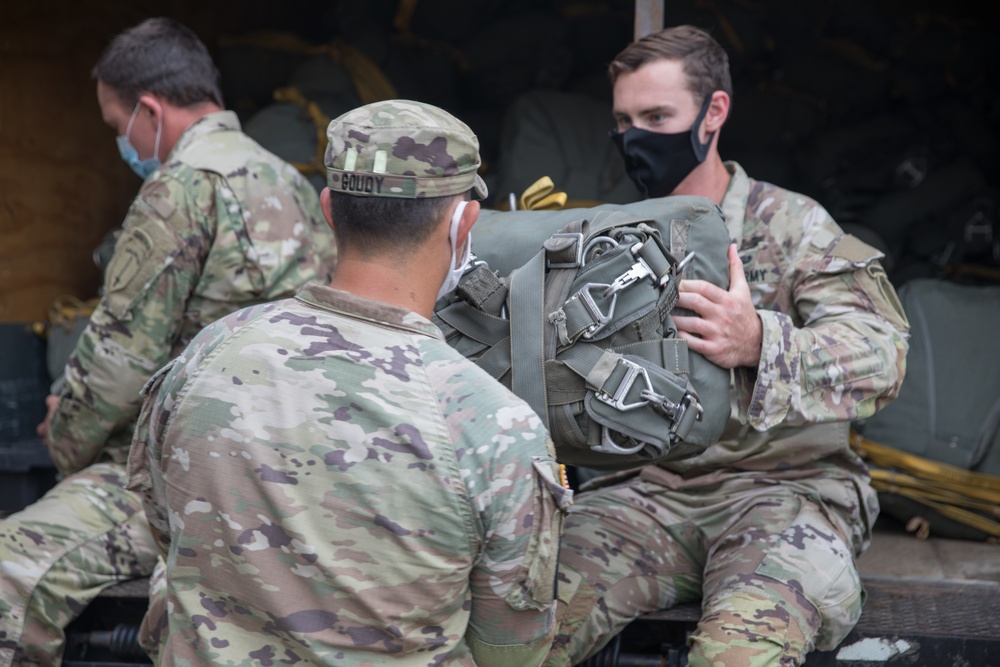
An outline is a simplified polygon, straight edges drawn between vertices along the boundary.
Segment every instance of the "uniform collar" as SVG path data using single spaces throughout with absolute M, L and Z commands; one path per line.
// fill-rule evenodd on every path
M 390 305 L 316 283 L 310 283 L 301 289 L 295 297 L 299 301 L 314 307 L 344 315 L 356 319 L 367 321 L 379 326 L 432 337 L 444 341 L 443 336 L 439 328 L 426 318 L 408 309 Z
M 180 153 L 198 138 L 215 132 L 232 131 L 241 131 L 241 125 L 235 112 L 225 110 L 207 114 L 200 118 L 187 128 L 181 135 L 171 154 Z

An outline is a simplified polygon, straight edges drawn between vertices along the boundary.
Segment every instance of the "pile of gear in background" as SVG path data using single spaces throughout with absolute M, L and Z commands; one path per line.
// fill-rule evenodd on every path
M 666 5 L 667 24 L 692 23 L 713 31 L 730 53 L 735 88 L 732 114 L 721 140 L 722 156 L 739 161 L 755 176 L 810 195 L 820 201 L 844 227 L 886 252 L 886 268 L 896 286 L 913 277 L 962 272 L 978 275 L 1000 267 L 1000 233 L 996 129 L 1000 106 L 992 93 L 1000 52 L 987 24 L 973 16 L 952 16 L 857 0 L 806 3 L 739 0 L 686 0 Z M 634 0 L 526 1 L 373 0 L 363 3 L 337 3 L 317 20 L 310 39 L 280 31 L 227 36 L 216 44 L 227 105 L 238 113 L 247 132 L 271 150 L 299 166 L 319 188 L 325 183 L 321 163 L 323 122 L 357 105 L 394 96 L 415 98 L 441 106 L 465 119 L 479 135 L 493 208 L 510 208 L 509 197 L 548 175 L 573 204 L 627 203 L 640 199 L 607 135 L 612 123 L 606 65 L 633 35 Z

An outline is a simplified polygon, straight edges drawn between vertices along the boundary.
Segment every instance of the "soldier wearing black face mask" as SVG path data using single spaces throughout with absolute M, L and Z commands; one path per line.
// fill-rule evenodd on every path
M 662 132 L 632 125 L 623 130 L 615 128 L 608 134 L 624 158 L 627 173 L 645 197 L 660 197 L 672 194 L 680 183 L 696 168 L 705 161 L 711 147 L 714 131 L 705 142 L 699 138 L 699 131 L 713 99 L 710 95 L 705 100 L 697 117 L 688 130 L 677 132 Z
M 721 205 L 729 232 L 730 289 L 725 290 L 701 280 L 681 280 L 677 306 L 695 314 L 673 318 L 690 349 L 732 372 L 732 415 L 720 441 L 692 458 L 648 465 L 632 475 L 590 480 L 599 488 L 578 495 L 567 519 L 560 552 L 559 629 L 547 665 L 575 665 L 594 654 L 628 623 L 642 614 L 701 599 L 704 614 L 690 640 L 689 666 L 799 665 L 811 649 L 833 649 L 850 631 L 859 618 L 864 594 L 854 559 L 868 546 L 879 505 L 866 466 L 848 445 L 849 422 L 866 418 L 895 398 L 904 375 L 909 325 L 880 264 L 881 252 L 844 233 L 817 201 L 748 176 L 736 162 L 724 162 L 718 152 L 719 135 L 730 109 L 731 83 L 726 52 L 705 31 L 686 25 L 657 32 L 628 46 L 610 65 L 616 126 L 612 138 L 624 156 L 630 176 L 648 197 L 697 194 Z

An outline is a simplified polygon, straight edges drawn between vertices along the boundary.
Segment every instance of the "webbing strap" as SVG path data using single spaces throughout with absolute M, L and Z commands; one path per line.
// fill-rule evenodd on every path
M 487 314 L 473 307 L 462 301 L 457 301 L 438 311 L 437 316 L 442 320 L 466 336 L 483 344 L 492 346 L 504 338 L 509 337 L 510 329 L 510 321 Z
M 488 373 L 493 377 L 499 379 L 511 369 L 511 338 L 507 336 L 494 345 L 477 359 L 476 364 Z
M 482 312 L 464 301 L 457 301 L 437 312 L 437 317 L 465 336 L 490 347 L 476 359 L 476 364 L 493 377 L 499 379 L 511 369 L 510 331 L 511 321 Z
M 638 341 L 614 347 L 614 351 L 623 354 L 640 357 L 647 360 L 652 364 L 676 375 L 682 375 L 686 376 L 690 374 L 690 358 L 687 341 L 679 338 L 664 338 Z
M 649 403 L 639 395 L 643 390 L 650 389 L 657 394 L 676 404 L 680 404 L 688 393 L 686 384 L 673 379 L 667 373 L 659 372 L 655 363 L 643 366 L 625 358 L 619 353 L 589 344 L 580 342 L 560 353 L 558 359 L 584 379 L 589 386 L 594 387 L 597 393 L 607 397 L 620 396 L 619 410 L 629 410 Z M 642 379 L 637 379 L 632 371 L 641 366 L 647 372 Z M 686 429 L 690 429 L 690 424 L 684 424 Z
M 650 236 L 635 254 L 645 262 L 655 276 L 655 280 L 659 285 L 664 277 L 668 276 L 675 263 L 672 256 L 665 255 L 657 243 Z
M 545 251 L 540 251 L 528 263 L 511 273 L 509 295 L 511 331 L 511 390 L 528 403 L 542 419 L 546 427 L 549 427 L 544 359 L 546 319 L 544 315 L 544 295 Z
M 601 284 L 591 283 L 569 298 L 556 313 L 550 316 L 550 320 L 556 325 L 561 345 L 569 345 L 585 333 L 599 329 L 612 319 L 617 301 L 617 294 L 604 295 L 609 291 L 610 284 Z M 560 311 L 562 316 L 556 316 Z

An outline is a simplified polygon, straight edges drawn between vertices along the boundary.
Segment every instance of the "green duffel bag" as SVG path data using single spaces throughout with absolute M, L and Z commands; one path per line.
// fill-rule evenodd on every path
M 453 293 L 438 302 L 434 317 L 449 343 L 524 399 L 542 416 L 552 435 L 560 462 L 602 470 L 614 470 L 697 454 L 719 439 L 730 413 L 729 387 L 730 373 L 688 350 L 687 343 L 678 337 L 672 320 L 680 278 L 704 279 L 728 290 L 728 235 L 720 208 L 709 200 L 697 197 L 669 197 L 628 204 L 607 204 L 587 209 L 483 211 L 473 231 L 473 263 Z

